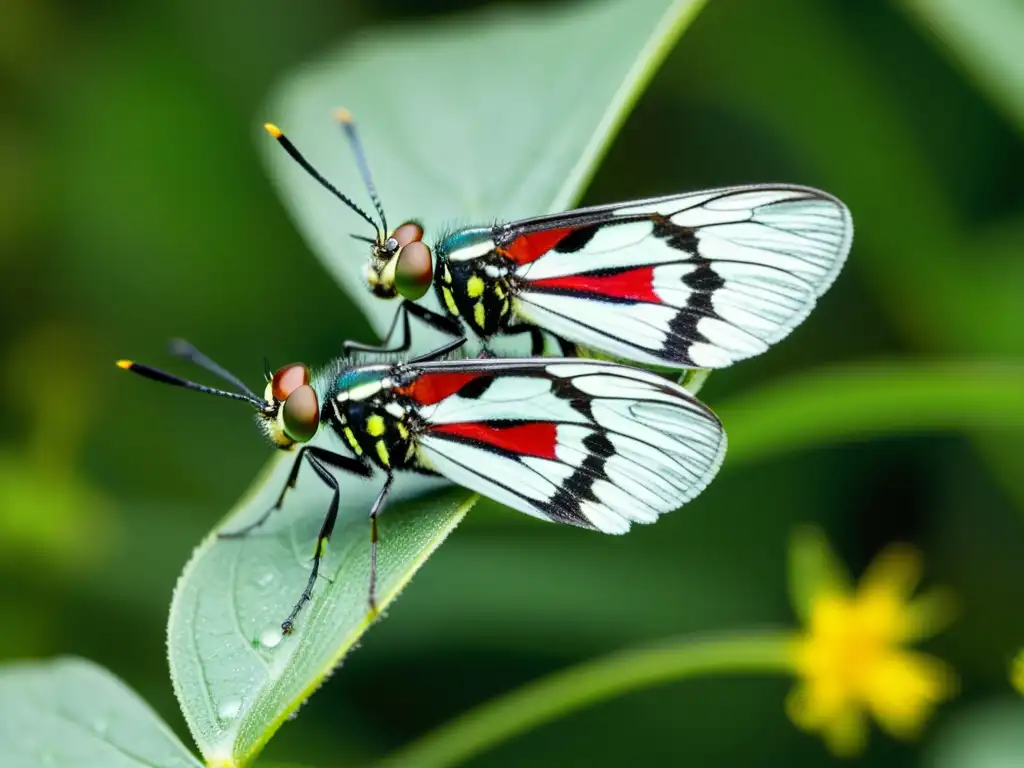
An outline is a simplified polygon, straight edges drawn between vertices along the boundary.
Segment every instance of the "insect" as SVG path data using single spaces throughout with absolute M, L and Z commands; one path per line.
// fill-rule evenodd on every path
M 352 235 L 371 244 L 365 278 L 375 296 L 403 299 L 382 347 L 358 349 L 407 350 L 409 334 L 392 349 L 387 344 L 407 312 L 452 336 L 477 335 L 485 344 L 497 335 L 529 333 L 534 355 L 543 353 L 542 328 L 556 337 L 565 356 L 575 355 L 578 345 L 623 360 L 672 368 L 720 368 L 760 353 L 789 334 L 807 316 L 842 268 L 852 242 L 852 221 L 848 209 L 832 195 L 807 187 L 775 184 L 724 188 L 579 209 L 510 223 L 460 229 L 440 236 L 432 250 L 424 243 L 422 225 L 407 221 L 390 233 L 351 115 L 341 109 L 338 114 L 380 222 L 376 221 L 322 176 L 274 124 L 265 128 L 309 174 L 374 228 L 375 238 Z M 442 312 L 416 304 L 432 285 Z
M 308 582 L 281 629 L 288 635 L 301 608 L 310 600 L 339 509 L 340 490 L 332 470 L 367 477 L 382 471 L 385 480 L 369 512 L 371 552 L 370 611 L 376 613 L 377 520 L 397 472 L 436 474 L 533 517 L 609 533 L 625 533 L 633 522 L 648 523 L 695 498 L 717 474 L 726 450 L 726 435 L 716 415 L 680 386 L 653 373 L 610 362 L 559 358 L 441 360 L 465 341 L 461 338 L 427 355 L 404 362 L 355 366 L 342 357 L 312 376 L 304 364 L 290 364 L 271 374 L 267 365 L 265 395 L 258 396 L 236 377 L 183 341 L 171 350 L 229 382 L 237 392 L 212 388 L 136 362 L 121 360 L 118 366 L 156 381 L 250 403 L 264 432 L 277 449 L 295 451 L 295 462 L 275 504 L 247 527 L 220 535 L 228 539 L 248 534 L 282 506 L 304 463 L 333 493 L 317 538 Z M 348 456 L 309 443 L 322 428 L 331 429 L 347 447 Z

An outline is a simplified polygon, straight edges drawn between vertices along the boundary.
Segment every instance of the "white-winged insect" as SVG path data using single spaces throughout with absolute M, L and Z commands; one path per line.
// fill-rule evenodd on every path
M 853 241 L 850 211 L 836 197 L 809 187 L 781 184 L 739 186 L 591 207 L 494 226 L 462 228 L 437 238 L 431 255 L 421 224 L 410 221 L 390 231 L 350 114 L 341 109 L 338 115 L 379 218 L 379 224 L 322 176 L 275 125 L 267 124 L 266 130 L 318 182 L 375 228 L 374 238 L 354 236 L 371 244 L 366 284 L 377 297 L 403 299 L 382 348 L 350 344 L 349 349 L 405 351 L 410 337 L 387 349 L 401 318 L 410 313 L 453 337 L 473 333 L 485 343 L 499 335 L 530 333 L 533 355 L 543 352 L 543 330 L 557 337 L 564 355 L 576 355 L 577 345 L 627 361 L 683 369 L 717 369 L 761 353 L 785 337 L 804 320 L 840 272 Z M 432 286 L 443 311 L 439 313 L 416 303 Z
M 371 523 L 370 608 L 376 611 L 377 520 L 397 471 L 435 474 L 534 517 L 609 533 L 625 533 L 632 523 L 649 523 L 695 498 L 715 476 L 724 458 L 727 437 L 715 414 L 678 385 L 652 373 L 611 362 L 554 358 L 442 360 L 444 356 L 465 341 L 461 338 L 425 356 L 401 363 L 359 366 L 338 358 L 312 377 L 306 365 L 294 364 L 266 373 L 267 387 L 262 397 L 190 345 L 178 341 L 172 351 L 230 382 L 237 392 L 211 388 L 133 361 L 119 360 L 118 366 L 157 381 L 246 402 L 254 407 L 263 430 L 278 449 L 295 451 L 295 462 L 275 504 L 250 525 L 220 535 L 229 539 L 247 534 L 280 508 L 304 464 L 333 492 L 315 546 L 309 581 L 281 629 L 289 633 L 302 606 L 311 599 L 325 550 L 339 513 L 340 491 L 335 471 L 369 477 L 379 470 L 384 476 L 381 490 L 368 513 Z M 308 443 L 322 427 L 332 430 L 348 448 L 348 456 Z

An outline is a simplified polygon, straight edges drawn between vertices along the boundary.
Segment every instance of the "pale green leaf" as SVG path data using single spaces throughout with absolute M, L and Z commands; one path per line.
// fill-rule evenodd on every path
M 48 662 L 15 662 L 0 667 L 0 763 L 7 768 L 40 768 L 47 766 L 66 768 L 191 768 L 202 765 L 176 737 L 167 726 L 135 693 L 107 671 L 86 660 L 66 658 Z

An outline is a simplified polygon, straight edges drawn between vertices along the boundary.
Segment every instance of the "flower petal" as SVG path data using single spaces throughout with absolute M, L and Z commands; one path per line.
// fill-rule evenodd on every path
M 852 757 L 861 753 L 866 745 L 868 732 L 867 721 L 863 711 L 852 705 L 842 711 L 839 715 L 825 726 L 822 735 L 829 750 L 834 754 L 840 757 Z
M 889 546 L 876 556 L 863 575 L 857 593 L 867 596 L 885 595 L 901 603 L 908 602 L 920 581 L 922 570 L 922 560 L 920 552 L 910 545 L 897 543 Z
M 821 530 L 810 525 L 796 529 L 791 536 L 788 554 L 788 580 L 791 603 L 794 611 L 801 622 L 806 625 L 810 622 L 814 599 L 823 593 L 846 595 L 852 593 L 852 580 L 842 563 L 836 556 Z
M 943 700 L 950 698 L 957 690 L 956 676 L 951 668 L 935 657 L 918 652 L 894 650 L 880 659 L 871 671 L 870 678 L 864 681 L 863 697 L 879 724 L 892 735 L 906 739 L 917 736 L 936 705 Z

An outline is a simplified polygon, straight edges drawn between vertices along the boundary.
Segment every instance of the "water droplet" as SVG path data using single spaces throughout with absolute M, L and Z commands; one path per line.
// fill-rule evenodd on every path
M 241 700 L 237 699 L 232 699 L 222 704 L 218 710 L 218 718 L 223 721 L 229 721 L 235 718 L 240 711 L 242 704 Z
M 107 731 L 109 726 L 107 722 L 103 720 L 94 721 L 92 725 L 97 734 L 104 735 Z
M 283 635 L 280 626 L 274 625 L 264 630 L 261 634 L 259 639 L 262 646 L 269 649 L 275 648 L 281 642 Z
M 257 586 L 262 588 L 266 587 L 272 583 L 275 578 L 275 574 L 272 572 L 267 572 L 257 580 Z

